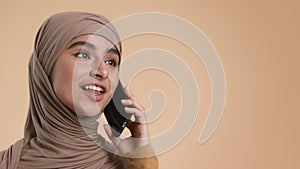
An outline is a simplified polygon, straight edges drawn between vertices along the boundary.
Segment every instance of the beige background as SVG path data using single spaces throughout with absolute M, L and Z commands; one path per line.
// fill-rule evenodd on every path
M 0 44 L 1 52 L 0 75 L 1 79 L 0 88 L 1 115 L 0 122 L 0 149 L 4 149 L 22 137 L 24 125 L 28 107 L 28 93 L 27 68 L 28 60 L 33 48 L 34 37 L 38 28 L 46 18 L 56 12 L 74 10 L 81 10 L 99 13 L 113 20 L 126 15 L 138 12 L 148 12 L 152 11 L 169 13 L 184 18 L 197 26 L 205 33 L 215 46 L 220 56 L 224 66 L 227 82 L 227 99 L 224 115 L 218 128 L 211 139 L 203 145 L 198 144 L 199 135 L 209 108 L 210 98 L 210 86 L 208 76 L 202 64 L 188 49 L 178 42 L 165 37 L 147 35 L 132 38 L 124 42 L 124 57 L 139 49 L 154 47 L 170 50 L 182 58 L 191 68 L 198 81 L 202 101 L 199 115 L 191 131 L 183 141 L 174 148 L 159 156 L 160 168 L 172 168 L 176 169 L 189 168 L 218 169 L 222 168 L 235 169 L 267 169 L 296 169 L 300 168 L 299 95 L 299 68 L 300 20 L 299 3 L 295 0 L 280 0 L 245 1 L 231 0 L 226 1 L 218 0 L 207 1 L 191 0 L 187 1 L 163 0 L 140 1 L 136 0 L 92 1 L 76 1 L 40 0 L 14 1 L 1 2 L 0 18 L 1 22 L 0 35 L 1 39 Z M 158 71 L 148 71 L 140 74 L 135 78 L 131 87 L 144 106 L 149 109 L 150 104 L 147 99 L 149 91 L 154 88 L 158 87 L 165 91 L 168 97 L 168 102 L 166 110 L 161 117 L 150 125 L 150 130 L 153 135 L 161 133 L 171 125 L 176 119 L 179 108 L 179 95 L 178 88 L 168 75 Z

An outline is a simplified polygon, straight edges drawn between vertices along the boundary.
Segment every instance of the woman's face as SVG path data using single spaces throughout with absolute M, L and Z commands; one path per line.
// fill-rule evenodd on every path
M 58 58 L 50 75 L 50 79 L 52 84 L 53 89 L 57 97 L 68 107 L 79 115 L 86 116 L 93 116 L 101 112 L 111 99 L 118 83 L 118 66 L 120 61 L 117 50 L 112 43 L 100 36 L 94 35 L 82 35 L 74 39 L 67 45 Z

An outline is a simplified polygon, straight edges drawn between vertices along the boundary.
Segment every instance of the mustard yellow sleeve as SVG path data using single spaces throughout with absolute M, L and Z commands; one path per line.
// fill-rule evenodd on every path
M 158 169 L 158 160 L 152 147 L 149 143 L 148 145 L 147 145 L 140 147 L 137 148 L 131 152 L 127 154 L 126 153 L 126 157 L 122 157 L 122 159 L 126 167 L 126 169 Z M 145 156 L 149 156 L 150 157 L 145 157 Z M 139 158 L 139 157 L 143 157 L 144 158 Z

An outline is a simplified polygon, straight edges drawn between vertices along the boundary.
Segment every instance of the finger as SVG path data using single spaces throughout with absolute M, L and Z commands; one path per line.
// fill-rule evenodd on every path
M 113 135 L 111 127 L 107 124 L 105 124 L 103 125 L 106 133 L 114 145 L 118 147 L 118 146 L 121 141 L 122 140 L 118 137 L 116 137 Z
M 124 109 L 126 113 L 134 115 L 135 119 L 135 122 L 144 123 L 146 122 L 146 120 L 144 112 L 140 111 L 139 110 L 135 108 L 125 107 Z
M 125 94 L 131 99 L 133 100 L 137 100 L 136 99 L 131 90 L 126 86 L 125 85 L 124 90 Z
M 133 101 L 129 99 L 122 99 L 121 102 L 124 106 L 132 106 L 133 105 Z
M 133 94 L 131 90 L 126 86 L 124 87 L 124 91 L 129 98 L 130 98 L 132 105 L 141 111 L 145 111 L 145 108 L 141 105 Z
M 145 111 L 144 107 L 142 106 L 136 101 L 129 99 L 122 99 L 121 102 L 124 106 L 132 106 L 136 108 L 140 111 Z

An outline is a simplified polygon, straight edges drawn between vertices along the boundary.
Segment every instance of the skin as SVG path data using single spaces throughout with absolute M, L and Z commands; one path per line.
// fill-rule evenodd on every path
M 83 35 L 73 39 L 70 43 L 68 43 L 58 58 L 50 75 L 50 79 L 54 91 L 59 100 L 79 116 L 89 117 L 97 115 L 102 111 L 112 98 L 118 83 L 119 67 L 119 62 L 120 62 L 117 50 L 108 40 L 100 36 L 94 35 Z M 130 90 L 125 87 L 124 91 L 130 99 L 122 100 L 122 104 L 126 106 L 133 106 L 130 108 L 125 107 L 125 112 L 135 115 L 135 122 L 130 121 L 127 126 L 131 132 L 132 136 L 124 139 L 121 139 L 113 136 L 109 125 L 105 125 L 104 127 L 107 134 L 119 151 L 124 154 L 129 152 L 137 147 L 149 144 L 148 135 L 148 131 L 145 118 L 144 109 L 138 102 Z M 96 99 L 85 92 L 84 87 L 88 84 L 100 84 L 105 90 L 100 99 Z
M 86 35 L 80 36 L 74 39 L 69 43 L 67 45 L 58 58 L 51 73 L 50 77 L 54 91 L 59 99 L 68 107 L 79 115 L 84 116 L 92 116 L 96 115 L 103 110 L 110 100 L 116 88 L 118 80 L 118 68 L 119 58 L 117 54 L 113 53 L 106 53 L 110 49 L 115 49 L 109 41 L 99 36 Z M 92 84 L 97 83 L 103 85 L 106 89 L 102 99 L 97 102 L 86 95 L 82 87 L 88 84 Z M 87 42 L 94 46 L 86 45 L 78 42 Z

